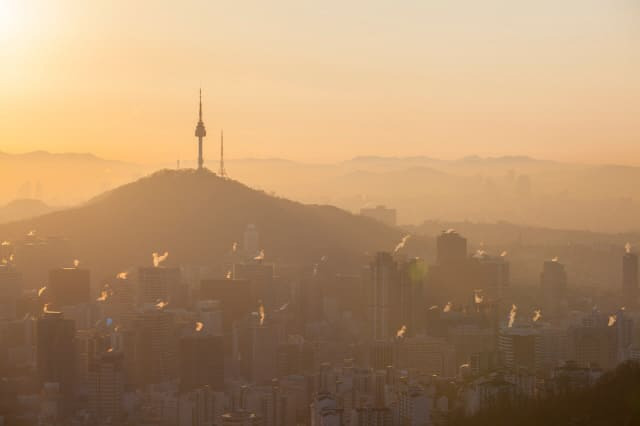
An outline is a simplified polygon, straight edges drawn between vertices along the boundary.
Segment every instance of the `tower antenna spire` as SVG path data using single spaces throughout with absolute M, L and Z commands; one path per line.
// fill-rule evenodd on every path
M 219 176 L 223 178 L 226 178 L 227 176 L 224 163 L 224 139 L 223 130 L 221 130 L 220 137 L 220 155 Z
M 198 170 L 202 170 L 204 162 L 203 157 L 203 139 L 206 135 L 206 129 L 202 120 L 202 91 L 200 87 L 199 96 L 199 119 L 195 131 L 195 135 L 198 139 Z

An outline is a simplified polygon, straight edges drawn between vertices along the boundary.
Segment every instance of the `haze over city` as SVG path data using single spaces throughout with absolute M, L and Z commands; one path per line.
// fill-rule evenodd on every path
M 138 1 L 0 0 L 0 426 L 389 426 L 640 425 L 640 120 L 640 6 L 632 0 L 502 1 L 312 1 L 245 2 L 192 0 L 177 2 Z

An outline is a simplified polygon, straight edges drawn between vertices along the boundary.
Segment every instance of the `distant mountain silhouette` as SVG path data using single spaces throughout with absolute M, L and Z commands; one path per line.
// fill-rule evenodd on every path
M 504 220 L 514 223 L 560 229 L 588 230 L 598 232 L 626 232 L 640 229 L 637 219 L 640 215 L 640 167 L 608 165 L 594 165 L 545 160 L 524 156 L 479 157 L 470 156 L 454 160 L 443 160 L 427 157 L 386 157 L 364 156 L 341 162 L 311 165 L 273 160 L 229 160 L 227 169 L 231 175 L 249 184 L 304 202 L 319 202 L 331 204 L 352 211 L 358 211 L 361 207 L 383 204 L 397 209 L 399 224 L 421 223 L 425 220 L 492 222 Z
M 115 160 L 107 160 L 99 157 L 91 153 L 77 153 L 73 152 L 59 153 L 53 153 L 42 150 L 37 151 L 15 154 L 11 154 L 0 151 L 0 159 L 5 160 L 10 159 L 16 161 L 26 160 L 31 161 L 40 161 L 44 160 L 54 162 L 82 161 L 87 162 L 91 162 L 103 164 L 120 165 L 131 165 L 131 164 Z
M 640 215 L 640 167 L 571 163 L 554 160 L 543 160 L 525 156 L 467 157 L 450 160 L 424 156 L 393 157 L 362 156 L 343 161 L 306 163 L 278 158 L 227 158 L 225 167 L 230 176 L 254 188 L 306 203 L 332 205 L 356 213 L 363 207 L 383 204 L 397 209 L 399 224 L 419 224 L 426 220 L 489 222 L 505 221 L 532 226 L 560 229 L 590 230 L 596 232 L 626 232 L 640 229 L 637 219 Z M 0 166 L 4 185 L 0 186 L 0 205 L 16 198 L 37 198 L 51 205 L 78 205 L 99 194 L 146 175 L 159 168 L 170 167 L 174 164 L 148 165 L 106 160 L 90 154 L 36 152 L 22 154 L 0 153 Z M 215 170 L 217 159 L 214 155 L 205 164 Z M 182 160 L 182 166 L 194 165 L 194 160 Z
M 42 215 L 55 209 L 40 200 L 34 199 L 16 199 L 5 205 L 0 207 L 0 223 L 9 222 Z
M 169 251 L 170 255 L 167 264 L 185 263 L 199 265 L 215 264 L 230 253 L 234 242 L 242 243 L 244 229 L 251 223 L 256 225 L 260 235 L 260 243 L 266 254 L 266 260 L 281 263 L 312 263 L 324 256 L 356 266 L 365 260 L 365 251 L 391 250 L 402 237 L 402 231 L 330 206 L 306 205 L 269 195 L 261 191 L 254 190 L 236 181 L 222 179 L 209 171 L 197 172 L 191 169 L 165 170 L 109 191 L 80 206 L 9 224 L 0 225 L 0 240 L 19 239 L 30 230 L 36 230 L 39 236 L 57 235 L 70 238 L 74 253 L 84 265 L 99 273 L 111 273 L 135 265 L 151 264 L 151 253 Z
M 45 151 L 35 151 L 26 153 L 14 154 L 0 152 L 0 170 L 2 170 L 3 184 L 0 188 L 0 204 L 8 202 L 15 198 L 33 198 L 43 200 L 48 204 L 59 205 L 71 205 L 80 203 L 104 191 L 133 180 L 146 174 L 146 168 L 140 165 L 100 158 L 90 153 L 52 153 Z

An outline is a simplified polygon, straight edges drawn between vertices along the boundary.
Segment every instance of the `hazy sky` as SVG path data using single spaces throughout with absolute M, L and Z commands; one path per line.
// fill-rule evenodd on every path
M 284 157 L 309 161 L 329 161 L 359 155 L 425 155 L 448 158 L 470 155 L 526 154 L 543 158 L 640 164 L 640 3 L 636 0 L 504 0 L 310 1 L 300 0 L 266 1 L 58 0 L 0 0 L 0 151 L 21 152 L 36 150 L 93 152 L 104 157 L 146 162 L 194 159 L 196 153 L 197 87 L 203 86 L 207 132 L 205 159 L 217 159 L 219 129 L 224 127 L 228 156 Z

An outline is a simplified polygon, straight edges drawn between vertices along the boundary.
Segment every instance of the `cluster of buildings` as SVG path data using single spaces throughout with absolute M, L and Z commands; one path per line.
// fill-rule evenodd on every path
M 151 264 L 116 274 L 108 283 L 98 282 L 77 261 L 69 268 L 54 264 L 69 251 L 69 241 L 28 236 L 22 241 L 2 245 L 0 256 L 5 259 L 0 270 L 0 417 L 35 425 L 168 425 L 193 426 L 262 425 L 267 426 L 328 425 L 442 425 L 453 413 L 471 415 L 498 399 L 533 398 L 592 385 L 603 372 L 629 359 L 640 360 L 637 301 L 637 256 L 629 250 L 623 255 L 623 280 L 620 292 L 628 306 L 608 313 L 574 310 L 568 297 L 565 266 L 555 259 L 543 263 L 536 307 L 530 312 L 507 301 L 509 297 L 509 263 L 506 256 L 492 256 L 485 252 L 468 253 L 466 240 L 452 229 L 437 236 L 435 261 L 430 266 L 420 259 L 406 257 L 401 250 L 377 253 L 356 273 L 341 273 L 326 256 L 313 265 L 275 265 L 265 260 L 256 226 L 248 224 L 241 244 L 235 244 L 222 265 L 228 272 L 220 275 L 212 269 L 165 266 L 168 254 L 153 254 Z

